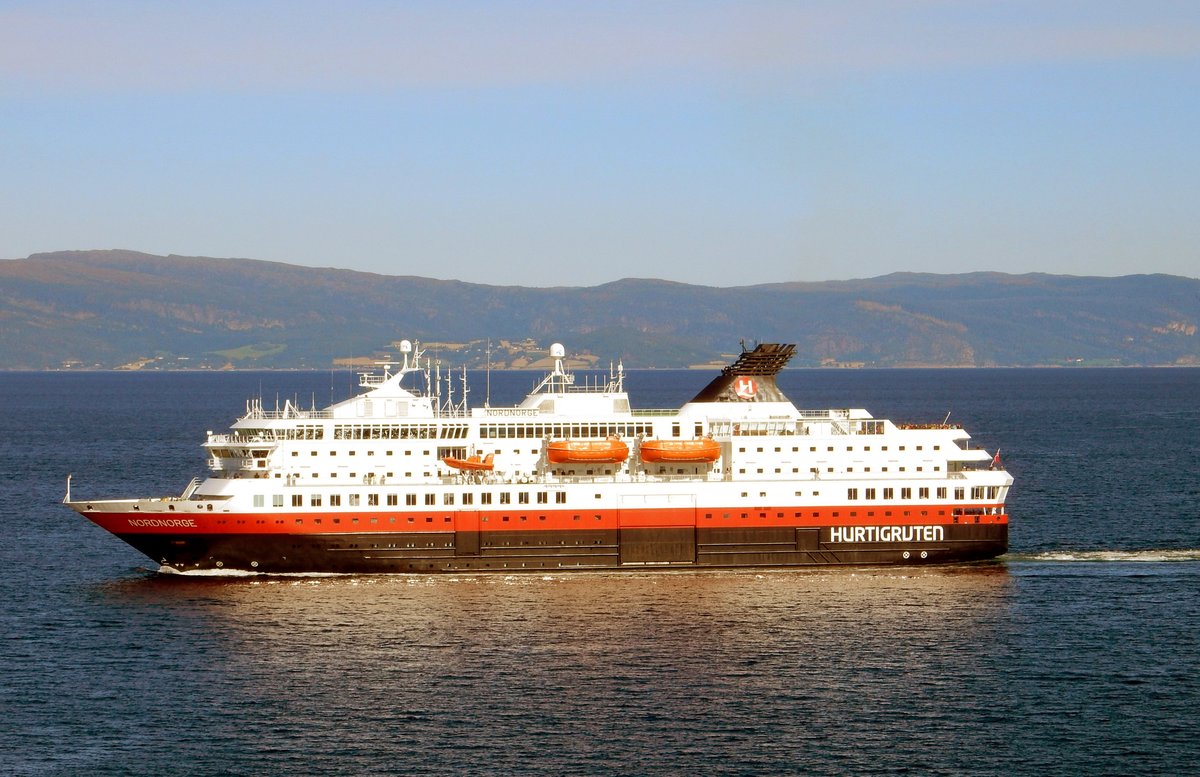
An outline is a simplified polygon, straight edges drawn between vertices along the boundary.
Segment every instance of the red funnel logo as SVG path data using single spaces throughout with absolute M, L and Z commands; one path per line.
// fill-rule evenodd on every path
M 754 379 L 747 377 L 738 377 L 734 384 L 734 389 L 737 396 L 742 399 L 752 399 L 756 395 L 758 388 L 757 383 Z

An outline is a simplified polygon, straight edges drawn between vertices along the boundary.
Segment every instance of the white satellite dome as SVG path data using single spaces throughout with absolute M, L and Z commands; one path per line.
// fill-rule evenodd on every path
M 399 351 L 402 353 L 410 353 L 412 350 L 412 344 L 409 340 L 405 339 L 400 342 L 399 347 Z
M 560 343 L 553 343 L 550 348 L 550 354 L 552 358 L 559 359 L 563 358 L 565 355 L 565 347 Z

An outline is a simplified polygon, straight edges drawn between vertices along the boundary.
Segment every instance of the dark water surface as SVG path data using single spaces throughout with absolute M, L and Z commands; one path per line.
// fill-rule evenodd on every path
M 0 532 L 0 775 L 319 774 L 1185 774 L 1200 768 L 1200 372 L 1180 370 L 1024 370 L 800 371 L 784 373 L 780 384 L 801 407 L 862 407 L 899 421 L 959 420 L 990 451 L 997 447 L 1014 476 L 1011 553 L 996 564 L 903 569 L 501 576 L 188 577 L 156 575 L 147 559 L 60 505 L 66 473 L 75 472 L 75 493 L 99 497 L 178 493 L 203 468 L 202 433 L 226 428 L 252 394 L 326 403 L 349 394 L 349 376 L 325 373 L 139 374 L 0 374 Z M 706 374 L 649 371 L 629 376 L 635 407 L 674 407 L 700 389 Z M 492 375 L 492 403 L 513 402 L 535 377 L 527 373 Z M 471 399 L 483 403 L 482 376 Z

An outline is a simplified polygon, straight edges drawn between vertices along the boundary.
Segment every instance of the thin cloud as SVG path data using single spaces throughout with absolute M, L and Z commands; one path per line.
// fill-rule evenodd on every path
M 788 80 L 903 69 L 1200 57 L 1200 16 L 1174 4 L 1137 4 L 1126 9 L 1101 3 L 1051 4 L 1015 2 L 649 3 L 527 3 L 342 5 L 311 3 L 169 5 L 161 4 L 36 4 L 0 11 L 0 85 L 9 89 L 118 92 L 173 91 L 383 90 L 421 88 L 481 88 L 540 84 L 673 82 L 681 79 Z

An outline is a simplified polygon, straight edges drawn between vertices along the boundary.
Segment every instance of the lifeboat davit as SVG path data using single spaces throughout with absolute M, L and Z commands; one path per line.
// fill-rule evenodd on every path
M 711 438 L 700 438 L 689 440 L 647 440 L 640 445 L 640 454 L 643 461 L 650 463 L 711 463 L 717 460 L 721 454 L 720 445 Z
M 629 449 L 626 443 L 615 437 L 610 437 L 604 440 L 559 440 L 548 443 L 547 454 L 550 463 L 587 463 L 598 464 L 623 462 L 628 458 Z
M 445 457 L 441 460 L 449 466 L 455 469 L 470 471 L 489 471 L 493 470 L 494 466 L 493 462 L 494 454 L 490 453 L 481 459 L 478 455 L 472 455 L 466 459 L 462 459 L 451 457 Z

